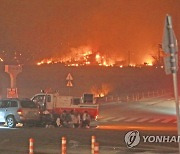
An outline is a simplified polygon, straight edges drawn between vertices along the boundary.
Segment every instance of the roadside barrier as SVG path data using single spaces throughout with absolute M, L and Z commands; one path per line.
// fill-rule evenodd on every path
M 171 90 L 165 89 L 167 90 L 163 89 L 159 90 L 161 89 L 157 90 L 148 91 L 144 92 L 146 91 L 133 93 L 118 95 L 120 96 L 113 96 L 111 95 L 107 96 L 100 98 L 102 97 L 97 97 L 97 103 L 102 104 L 104 104 L 114 102 L 134 102 L 138 101 L 142 99 L 151 98 L 164 96 L 168 95 L 172 95 L 172 94 Z
M 99 154 L 99 143 L 95 142 L 94 145 L 94 154 Z
M 94 154 L 94 145 L 96 141 L 96 137 L 94 136 L 92 136 L 91 139 L 91 153 Z
M 96 136 L 91 136 L 91 154 L 99 154 L 99 144 L 100 143 L 96 142 Z M 66 145 L 67 141 L 66 142 L 66 137 L 62 137 L 62 143 L 61 150 L 61 154 L 67 154 L 67 149 Z M 34 139 L 33 138 L 29 138 L 29 154 L 34 154 Z
M 62 151 L 61 149 L 62 153 L 62 154 L 66 154 L 66 137 L 62 137 Z
M 35 139 L 31 138 L 29 140 L 29 154 L 34 154 L 34 140 Z

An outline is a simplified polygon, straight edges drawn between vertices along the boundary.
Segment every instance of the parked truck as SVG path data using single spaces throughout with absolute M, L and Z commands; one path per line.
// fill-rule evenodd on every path
M 60 93 L 41 93 L 37 94 L 32 97 L 32 101 L 36 103 L 40 111 L 42 116 L 48 113 L 49 114 L 53 116 L 54 122 L 58 116 L 59 118 L 61 114 L 65 111 L 67 112 L 74 111 L 79 113 L 82 114 L 83 114 L 86 110 L 91 117 L 91 119 L 92 119 L 96 120 L 98 116 L 99 111 L 99 107 L 98 104 L 96 104 L 93 94 L 85 94 L 81 97 L 66 96 L 62 96 L 58 94 Z

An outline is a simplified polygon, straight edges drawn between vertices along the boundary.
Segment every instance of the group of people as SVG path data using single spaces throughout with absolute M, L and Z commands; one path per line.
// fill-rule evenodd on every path
M 84 111 L 83 114 L 81 114 L 78 112 L 71 110 L 70 112 L 64 111 L 63 112 L 60 116 L 61 117 L 58 117 L 56 121 L 56 125 L 59 127 L 64 127 L 79 128 L 89 128 L 90 126 L 91 118 L 87 111 Z

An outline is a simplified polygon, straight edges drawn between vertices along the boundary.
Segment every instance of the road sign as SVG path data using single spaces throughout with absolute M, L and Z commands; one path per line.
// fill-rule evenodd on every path
M 16 85 L 16 80 L 17 76 L 21 71 L 22 73 L 22 66 L 20 65 L 5 65 L 5 72 L 9 74 L 10 76 L 11 84 L 11 88 L 17 88 Z
M 70 80 L 69 81 L 73 80 L 73 79 L 70 73 L 69 73 L 66 78 L 66 80 Z
M 66 79 L 68 82 L 67 83 L 67 87 L 69 87 L 68 89 L 69 89 L 69 97 L 70 95 L 70 90 L 71 88 L 70 87 L 73 87 L 73 85 L 71 81 L 73 80 L 73 79 L 70 73 L 69 72 L 66 78 Z
M 168 55 L 163 58 L 164 60 L 165 73 L 167 74 L 167 75 L 172 73 L 172 69 L 171 71 L 172 67 L 171 69 L 172 65 L 171 67 L 171 60 L 172 62 L 171 58 L 172 60 L 171 56 Z M 176 67 L 178 70 L 178 56 L 176 53 L 174 60 L 175 58 L 176 63 Z
M 18 98 L 17 88 L 7 88 L 7 98 Z
M 165 22 L 163 38 L 162 44 L 162 48 L 166 55 L 164 58 L 164 62 L 165 70 L 166 74 L 169 74 L 177 72 L 178 68 L 178 54 L 177 56 L 178 49 L 177 40 L 175 34 L 173 30 L 171 18 L 171 16 L 167 16 Z
M 164 52 L 169 53 L 174 52 L 174 53 L 178 51 L 177 39 L 176 38 L 172 25 L 171 16 L 167 16 L 165 20 L 164 33 L 163 35 L 162 48 Z
M 73 85 L 71 81 L 69 81 L 68 80 L 67 87 L 72 87 Z
M 22 72 L 22 66 L 20 65 L 5 65 L 5 72 L 10 73 L 8 72 L 18 73 Z

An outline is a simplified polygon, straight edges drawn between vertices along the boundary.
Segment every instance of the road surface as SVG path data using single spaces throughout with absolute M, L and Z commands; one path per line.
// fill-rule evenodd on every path
M 98 122 L 92 123 L 93 127 L 89 129 L 57 128 L 22 128 L 22 127 L 11 129 L 1 126 L 0 133 L 1 140 L 0 141 L 0 153 L 17 154 L 28 153 L 28 142 L 29 138 L 35 138 L 34 149 L 36 154 L 53 154 L 60 153 L 61 149 L 61 139 L 64 135 L 67 139 L 67 154 L 91 154 L 91 136 L 95 134 L 96 139 L 100 146 L 100 154 L 117 154 L 126 153 L 124 154 L 133 153 L 141 154 L 150 153 L 178 153 L 178 144 L 173 142 L 171 143 L 143 142 L 143 136 L 177 136 L 175 109 L 174 101 L 169 98 L 155 98 L 150 100 L 144 100 L 140 102 L 117 102 L 100 105 L 100 113 Z M 131 148 L 128 148 L 125 142 L 125 136 L 127 132 L 133 130 L 138 130 L 140 134 L 140 141 L 138 145 Z M 96 124 L 98 127 L 94 127 Z

